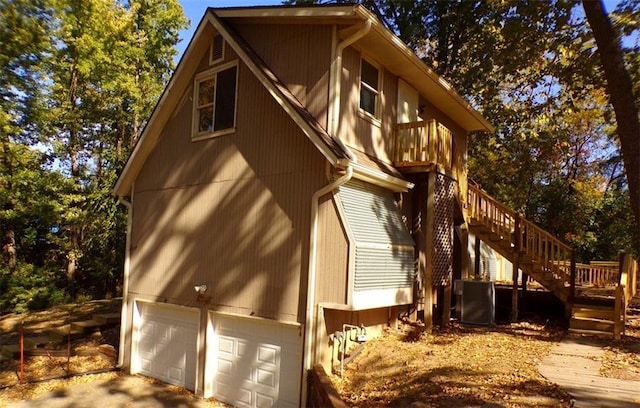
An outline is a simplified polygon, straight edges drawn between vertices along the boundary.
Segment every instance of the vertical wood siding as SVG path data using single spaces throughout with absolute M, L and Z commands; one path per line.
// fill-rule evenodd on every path
M 286 85 L 298 99 L 320 123 L 324 128 L 327 124 L 328 86 L 331 50 L 331 25 L 269 24 L 237 24 L 233 27 L 251 46 L 254 50 Z
M 335 206 L 335 202 L 327 195 L 319 207 L 318 217 L 318 232 L 317 285 L 317 302 L 328 302 L 342 304 L 347 303 L 347 281 L 349 249 L 348 240 Z
M 311 195 L 325 183 L 324 160 L 311 143 L 247 68 L 240 62 L 238 82 L 237 131 L 232 134 L 195 142 L 191 142 L 192 89 L 187 90 L 180 106 L 163 131 L 158 143 L 136 179 L 133 216 L 131 293 L 171 302 L 192 305 L 196 303 L 194 284 L 207 284 L 211 298 L 210 307 L 215 310 L 301 322 L 306 278 Z M 208 68 L 208 52 L 199 66 L 203 69 Z M 228 47 L 225 56 L 229 61 L 235 57 Z

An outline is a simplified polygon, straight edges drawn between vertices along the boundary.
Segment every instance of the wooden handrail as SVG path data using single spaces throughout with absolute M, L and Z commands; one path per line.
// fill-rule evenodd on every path
M 639 263 L 631 255 L 622 253 L 620 257 L 619 266 L 620 271 L 618 284 L 616 288 L 615 296 L 614 319 L 614 339 L 620 339 L 622 334 L 625 332 L 627 309 L 630 302 L 637 292 L 638 286 Z
M 575 261 L 572 249 L 557 238 L 502 204 L 475 185 L 469 183 L 468 190 L 468 214 L 471 219 L 487 228 L 492 233 L 497 234 L 500 238 L 509 242 L 516 252 L 541 265 L 544 271 L 552 273 L 556 279 L 561 279 L 564 286 L 569 288 L 573 291 L 572 285 L 575 280 Z
M 451 171 L 453 167 L 453 135 L 448 128 L 434 119 L 428 120 L 397 124 L 395 128 L 394 143 L 394 163 L 422 163 L 435 164 L 440 166 L 447 171 Z

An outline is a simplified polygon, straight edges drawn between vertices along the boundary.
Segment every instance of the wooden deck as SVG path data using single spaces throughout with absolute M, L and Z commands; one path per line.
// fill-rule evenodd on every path
M 557 384 L 574 397 L 574 407 L 609 407 L 613 408 L 640 407 L 640 382 L 614 379 L 599 376 L 600 360 L 604 352 L 602 340 L 586 337 L 570 335 L 564 338 L 539 365 L 539 372 L 550 381 Z

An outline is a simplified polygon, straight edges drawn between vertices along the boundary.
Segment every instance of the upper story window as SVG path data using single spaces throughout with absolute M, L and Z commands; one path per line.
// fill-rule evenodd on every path
M 211 65 L 224 61 L 224 39 L 220 34 L 216 34 L 213 38 L 210 49 L 210 65 Z
M 228 64 L 222 65 L 203 72 L 196 75 L 194 86 L 194 107 L 192 140 L 198 140 L 235 132 L 235 123 L 237 80 L 238 67 L 237 60 Z
M 378 117 L 380 84 L 380 70 L 375 66 L 362 58 L 361 63 L 360 88 L 360 109 L 375 117 Z

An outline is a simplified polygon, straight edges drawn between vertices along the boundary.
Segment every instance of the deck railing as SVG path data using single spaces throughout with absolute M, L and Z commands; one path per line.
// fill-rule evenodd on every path
M 619 282 L 615 292 L 614 321 L 614 338 L 619 339 L 625 330 L 627 308 L 629 303 L 638 291 L 638 276 L 640 269 L 638 261 L 628 254 L 622 254 L 620 258 L 619 267 L 620 272 L 619 277 Z
M 470 218 L 481 225 L 500 238 L 510 243 L 514 251 L 523 260 L 536 263 L 540 268 L 540 272 L 553 274 L 554 278 L 561 279 L 565 287 L 571 287 L 572 294 L 575 282 L 572 278 L 572 264 L 575 265 L 572 249 L 557 238 L 502 204 L 475 185 L 471 184 L 468 187 L 468 211 Z
M 435 164 L 441 166 L 448 171 L 452 170 L 453 164 L 453 135 L 449 129 L 434 119 L 430 120 L 397 124 L 395 129 L 394 160 L 396 166 L 411 165 L 422 163 Z
M 613 261 L 593 261 L 588 264 L 578 263 L 576 265 L 576 286 L 593 286 L 598 287 L 615 286 L 618 284 L 620 276 L 619 262 Z

